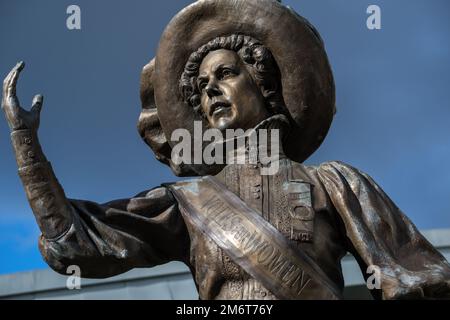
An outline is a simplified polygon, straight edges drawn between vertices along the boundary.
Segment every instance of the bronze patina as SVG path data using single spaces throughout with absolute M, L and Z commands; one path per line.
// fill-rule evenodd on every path
M 39 247 L 43 257 L 50 267 L 64 274 L 68 265 L 79 265 L 84 277 L 101 278 L 113 276 L 138 267 L 150 267 L 175 260 L 184 262 L 191 270 L 201 299 L 341 299 L 344 284 L 340 261 L 349 252 L 355 256 L 365 277 L 368 266 L 380 269 L 380 287 L 370 290 L 377 299 L 424 298 L 450 298 L 450 265 L 371 178 L 359 170 L 341 162 L 327 162 L 317 166 L 307 166 L 301 163 L 318 148 L 328 131 L 335 111 L 334 81 L 322 40 L 313 25 L 277 0 L 204 0 L 193 3 L 174 17 L 162 35 L 156 56 L 143 69 L 141 81 L 142 110 L 138 123 L 139 133 L 161 162 L 169 166 L 176 175 L 195 177 L 181 182 L 165 184 L 130 197 L 102 204 L 67 198 L 40 146 L 37 134 L 43 98 L 36 95 L 30 112 L 21 108 L 16 95 L 16 83 L 24 64 L 20 62 L 4 80 L 2 106 L 11 130 L 11 135 L 20 175 L 30 204 L 42 233 L 39 239 Z M 194 133 L 195 120 L 205 129 L 241 129 L 246 131 L 244 144 L 235 146 L 236 153 L 252 156 L 248 137 L 253 133 L 265 130 L 279 134 L 264 149 L 274 155 L 270 163 L 257 162 L 229 163 L 177 163 L 171 155 L 176 142 L 171 140 L 171 134 L 180 127 Z M 263 170 L 274 163 L 278 169 L 267 175 Z M 258 139 L 258 155 L 263 143 Z

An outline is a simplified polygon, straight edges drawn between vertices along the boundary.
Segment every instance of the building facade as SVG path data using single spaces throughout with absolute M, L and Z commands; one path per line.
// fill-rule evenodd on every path
M 112 299 L 125 300 L 133 299 L 140 300 L 166 299 L 185 300 L 194 300 L 198 299 L 197 291 L 189 270 L 183 263 L 172 262 L 167 264 L 147 269 L 135 269 L 121 275 L 101 280 L 83 279 L 75 279 L 72 272 L 67 276 L 60 275 L 49 269 L 3 275 L 0 275 L 0 299 L 34 299 L 38 300 L 47 299 L 91 299 L 108 300 Z M 342 266 L 345 282 L 345 288 L 344 295 L 346 299 L 371 299 L 370 295 L 358 264 L 350 254 L 342 259 Z M 424 236 L 450 261 L 450 229 L 436 229 L 423 231 Z

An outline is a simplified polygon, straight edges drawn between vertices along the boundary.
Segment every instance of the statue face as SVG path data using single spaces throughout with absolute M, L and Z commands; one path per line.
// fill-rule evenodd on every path
M 240 128 L 245 130 L 253 127 L 270 115 L 266 107 L 263 95 L 243 62 L 236 52 L 230 50 L 220 49 L 209 53 L 203 60 L 199 70 L 199 75 L 197 79 L 197 85 L 201 93 L 201 106 L 211 127 L 221 130 L 228 129 L 236 129 Z

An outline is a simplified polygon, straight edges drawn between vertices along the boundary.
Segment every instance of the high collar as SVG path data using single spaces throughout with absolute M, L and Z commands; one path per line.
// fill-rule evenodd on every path
M 268 165 L 273 162 L 286 157 L 283 150 L 283 141 L 290 129 L 289 121 L 285 115 L 281 114 L 276 114 L 262 121 L 253 128 L 246 131 L 244 135 L 224 140 L 224 144 L 233 142 L 236 147 L 228 153 L 227 164 L 234 164 L 232 155 L 234 154 L 237 158 L 238 164 L 262 166 Z

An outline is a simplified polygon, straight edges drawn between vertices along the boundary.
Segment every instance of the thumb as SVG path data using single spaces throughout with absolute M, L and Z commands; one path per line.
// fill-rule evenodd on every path
M 36 114 L 39 115 L 43 104 L 43 96 L 39 94 L 34 96 L 32 103 L 31 112 Z

